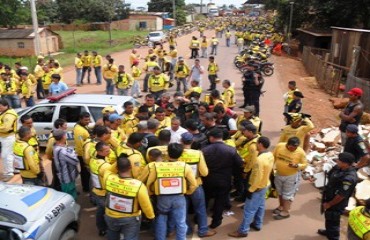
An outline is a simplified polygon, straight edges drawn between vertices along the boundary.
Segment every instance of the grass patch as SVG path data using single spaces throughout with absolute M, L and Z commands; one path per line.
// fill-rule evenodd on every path
M 90 51 L 94 50 L 103 56 L 111 53 L 120 51 L 134 47 L 133 46 L 133 39 L 137 36 L 145 36 L 149 33 L 145 31 L 126 31 L 112 30 L 112 40 L 111 45 L 109 39 L 109 31 L 56 31 L 62 38 L 64 48 L 59 50 L 62 54 L 55 55 L 54 58 L 58 60 L 62 66 L 74 65 L 74 58 L 76 53 L 86 50 Z M 19 62 L 33 70 L 36 63 L 36 57 L 31 57 L 15 58 L 0 56 L 0 62 L 2 62 L 13 67 L 15 62 Z

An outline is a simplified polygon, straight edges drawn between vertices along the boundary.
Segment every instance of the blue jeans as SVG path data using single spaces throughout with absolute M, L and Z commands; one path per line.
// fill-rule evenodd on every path
M 82 70 L 81 68 L 76 68 L 76 84 L 79 85 L 81 84 Z
M 106 231 L 107 229 L 107 225 L 104 218 L 105 210 L 105 197 L 103 196 L 99 196 L 92 192 L 89 194 L 91 195 L 91 199 L 93 200 L 97 207 L 96 216 L 96 227 L 97 227 L 99 231 Z
M 254 221 L 254 225 L 258 228 L 262 228 L 264 215 L 265 211 L 265 195 L 268 188 L 269 187 L 266 187 L 259 191 L 253 193 L 251 199 L 247 198 L 245 202 L 244 209 L 244 213 L 243 220 L 240 226 L 239 227 L 238 232 L 244 234 L 248 233 L 250 229 L 250 224 Z
M 217 55 L 217 45 L 212 45 L 211 48 L 211 55 Z
M 101 84 L 102 75 L 101 68 L 99 65 L 98 67 L 94 67 L 94 70 L 98 85 L 99 84 Z
M 113 80 L 111 79 L 105 79 L 106 83 L 106 94 L 109 95 L 114 95 L 114 87 Z
M 139 96 L 141 95 L 140 84 L 138 80 L 134 80 L 131 91 L 131 96 Z
M 177 86 L 176 92 L 177 91 L 181 91 L 181 82 L 183 85 L 184 91 L 185 93 L 188 89 L 187 82 L 186 78 L 176 78 Z
M 197 219 L 198 227 L 198 236 L 202 237 L 204 235 L 208 232 L 207 217 L 206 205 L 205 200 L 205 196 L 204 191 L 202 186 L 199 186 L 194 192 L 192 195 L 188 196 L 187 195 L 187 199 L 191 201 L 194 209 L 195 214 Z M 189 218 L 187 218 L 187 223 L 189 229 L 190 227 L 190 222 Z
M 108 240 L 120 240 L 120 234 L 123 234 L 125 240 L 137 240 L 139 239 L 139 235 L 141 222 L 141 217 L 137 216 L 138 217 L 113 218 L 109 217 L 110 216 L 105 215 L 105 219 L 108 227 Z
M 174 221 L 176 228 L 176 240 L 185 240 L 186 238 L 187 225 L 186 224 L 186 198 L 182 195 L 161 195 L 157 197 L 157 215 L 155 221 L 155 240 L 166 240 L 167 228 L 167 221 L 169 218 Z
M 129 96 L 129 89 L 121 89 L 117 88 L 117 94 L 123 96 Z
M 226 46 L 229 47 L 230 47 L 230 44 L 231 40 L 232 39 L 228 38 L 226 40 Z
M 27 99 L 25 98 L 24 98 L 26 106 L 29 107 L 31 107 L 35 105 L 35 103 L 33 97 L 34 96 L 29 96 L 31 97 Z
M 21 108 L 21 104 L 19 96 L 15 94 L 16 95 L 3 95 L 3 98 L 8 101 L 10 107 L 13 108 Z

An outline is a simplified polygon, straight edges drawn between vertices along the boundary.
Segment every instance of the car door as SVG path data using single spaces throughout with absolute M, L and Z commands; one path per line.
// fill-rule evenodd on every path
M 28 114 L 33 120 L 33 125 L 35 129 L 41 145 L 45 144 L 47 140 L 53 125 L 54 113 L 55 115 L 56 109 L 56 105 L 40 105 L 33 108 L 32 108 L 28 111 L 24 112 L 22 115 Z

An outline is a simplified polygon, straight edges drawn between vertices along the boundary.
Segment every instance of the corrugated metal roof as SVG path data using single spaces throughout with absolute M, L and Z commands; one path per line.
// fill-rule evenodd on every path
M 0 29 L 0 39 L 20 39 L 29 38 L 33 38 L 33 36 L 29 36 L 33 33 L 33 29 Z
M 332 26 L 331 28 L 334 29 L 342 30 L 347 31 L 362 32 L 366 33 L 370 33 L 370 30 L 366 29 L 361 29 L 349 28 L 345 28 Z

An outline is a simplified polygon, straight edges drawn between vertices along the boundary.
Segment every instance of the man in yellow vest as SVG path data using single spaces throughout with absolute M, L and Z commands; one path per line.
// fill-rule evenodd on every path
M 87 112 L 82 112 L 79 117 L 79 122 L 75 125 L 73 130 L 75 146 L 75 150 L 79 159 L 81 168 L 81 180 L 82 188 L 84 192 L 89 192 L 90 190 L 89 184 L 90 178 L 90 174 L 84 162 L 83 157 L 83 145 L 86 139 L 90 138 L 90 130 L 88 126 L 90 122 L 90 114 Z
M 231 34 L 230 30 L 227 30 L 225 34 L 226 42 L 226 46 L 229 47 L 230 47 L 231 43 Z
M 149 193 L 154 193 L 157 198 L 157 211 L 158 213 L 155 224 L 155 239 L 166 239 L 167 229 L 167 224 L 168 216 L 172 216 L 176 226 L 176 239 L 186 239 L 187 226 L 186 223 L 186 200 L 183 194 L 192 194 L 198 186 L 194 175 L 190 166 L 183 162 L 179 162 L 178 159 L 183 153 L 183 146 L 177 143 L 172 143 L 168 145 L 169 162 L 155 162 L 153 171 L 150 172 L 147 183 Z
M 106 191 L 105 219 L 108 227 L 108 239 L 120 239 L 120 235 L 123 234 L 126 239 L 139 239 L 139 235 L 142 211 L 148 219 L 154 219 L 155 215 L 151 204 L 146 186 L 140 181 L 132 178 L 131 171 L 131 163 L 126 157 L 120 156 L 117 160 L 117 168 L 118 172 L 117 174 L 107 171 L 104 175 L 102 186 Z
M 137 124 L 139 123 L 139 119 L 135 117 L 134 109 L 134 105 L 132 102 L 128 101 L 126 101 L 123 106 L 124 106 L 124 111 L 122 114 L 123 120 L 122 118 L 122 123 L 121 127 L 125 132 L 127 136 L 128 138 L 130 134 L 137 131 Z
M 143 68 L 146 74 L 144 78 L 143 88 L 143 92 L 148 92 L 148 85 L 150 76 L 154 73 L 154 67 L 159 67 L 158 63 L 156 61 L 156 56 L 154 55 L 152 55 L 146 62 Z
M 44 64 L 44 60 L 43 58 L 39 58 L 37 61 L 37 65 L 35 67 L 34 71 L 34 75 L 37 80 L 37 85 L 36 89 L 37 95 L 37 99 L 42 99 L 45 97 L 45 93 L 43 91 L 42 85 L 42 81 L 41 79 L 44 74 L 42 67 Z M 77 73 L 77 68 L 76 71 Z
M 83 81 L 86 73 L 87 71 L 87 80 L 90 85 L 91 64 L 92 66 L 92 57 L 89 53 L 87 49 L 86 51 L 85 49 L 84 54 L 81 58 L 82 63 L 83 65 L 82 69 L 81 84 L 83 84 Z
M 165 116 L 165 110 L 163 108 L 159 107 L 155 110 L 155 115 L 154 117 L 157 121 L 158 119 L 159 125 L 157 129 L 156 134 L 157 135 L 158 135 L 160 131 L 166 128 L 171 126 L 171 118 Z
M 41 172 L 39 163 L 40 161 L 39 157 L 36 151 L 28 142 L 32 135 L 31 129 L 27 127 L 22 126 L 18 132 L 19 139 L 14 143 L 13 151 L 14 157 L 14 165 L 15 169 L 19 170 L 22 178 L 23 184 L 36 185 L 43 185 L 42 181 L 38 176 Z
M 270 145 L 270 140 L 266 137 L 260 137 L 257 142 L 257 149 L 259 153 L 256 163 L 253 167 L 250 179 L 249 180 L 249 187 L 247 190 L 247 196 L 246 201 L 244 207 L 244 213 L 243 220 L 239 227 L 237 231 L 228 234 L 228 236 L 234 237 L 236 238 L 247 237 L 250 228 L 260 231 L 262 227 L 265 210 L 265 198 L 266 192 L 270 184 L 270 175 L 272 171 L 274 163 L 274 157 L 272 153 L 267 150 Z
M 123 117 L 117 114 L 118 113 L 112 113 L 114 114 L 110 114 L 108 120 L 109 118 L 110 125 L 109 123 L 109 128 L 110 128 L 112 133 L 112 137 L 115 139 L 118 144 L 118 145 L 126 141 L 127 139 L 127 137 L 123 129 L 121 128 Z
M 247 123 L 246 125 L 242 126 L 242 132 L 246 139 L 242 144 L 240 149 L 238 150 L 239 154 L 243 160 L 244 162 L 244 170 L 243 175 L 244 173 L 243 186 L 243 191 L 241 195 L 235 199 L 236 201 L 243 202 L 246 200 L 246 197 L 249 186 L 249 178 L 251 174 L 252 169 L 255 164 L 257 160 L 258 154 L 257 145 L 257 141 L 260 136 L 257 133 L 257 129 L 253 124 Z
M 236 104 L 235 97 L 235 91 L 231 84 L 230 80 L 224 80 L 222 83 L 223 88 L 225 89 L 222 94 L 224 102 L 225 109 L 226 108 L 232 109 L 234 108 Z
M 109 145 L 101 141 L 95 145 L 96 156 L 91 158 L 89 163 L 91 180 L 92 185 L 91 198 L 95 203 L 97 207 L 96 216 L 96 226 L 99 232 L 99 236 L 104 236 L 107 230 L 107 226 L 104 218 L 105 208 L 105 200 L 106 192 L 103 188 L 103 179 L 104 175 L 107 170 L 113 171 L 112 166 L 107 159 L 110 153 L 110 149 Z
M 108 61 L 108 63 L 104 65 L 103 70 L 103 78 L 106 82 L 106 94 L 110 95 L 114 95 L 114 80 L 118 73 L 118 68 L 114 63 L 114 59 L 110 58 Z
M 204 190 L 203 190 L 201 177 L 204 177 L 208 175 L 208 168 L 204 159 L 203 153 L 199 150 L 195 150 L 191 149 L 194 137 L 191 133 L 186 132 L 181 135 L 181 144 L 184 146 L 184 150 L 181 156 L 178 160 L 187 163 L 192 169 L 195 177 L 199 186 L 191 195 L 187 196 L 192 203 L 197 221 L 198 227 L 198 236 L 202 238 L 212 236 L 216 234 L 216 231 L 212 230 L 209 230 L 207 222 L 207 215 L 205 199 Z M 192 231 L 190 224 L 190 220 L 188 218 L 187 222 L 188 226 L 188 233 Z
M 198 37 L 192 36 L 192 40 L 191 40 L 189 48 L 191 49 L 191 55 L 190 59 L 197 58 L 199 55 L 200 42 L 199 41 L 197 38 Z
M 34 88 L 34 84 L 33 84 L 31 79 L 29 78 L 27 73 L 23 72 L 20 73 L 20 77 L 19 84 L 20 88 L 23 99 L 26 105 L 26 107 L 30 107 L 35 105 L 34 98 L 33 100 Z
M 1 76 L 3 81 L 0 82 L 1 96 L 2 98 L 7 100 L 12 108 L 19 108 L 21 107 L 21 103 L 18 95 L 19 85 L 18 80 L 14 78 L 12 78 L 10 74 L 4 73 Z
M 347 234 L 348 240 L 370 240 L 370 198 L 365 201 L 365 206 L 361 206 L 357 207 L 350 212 L 348 222 L 348 227 Z
M 119 65 L 117 75 L 114 81 L 115 85 L 117 89 L 117 94 L 120 95 L 125 96 L 129 96 L 129 90 L 131 89 L 134 80 L 131 75 L 126 72 L 125 73 L 125 69 L 124 65 Z
M 215 60 L 214 56 L 210 56 L 209 58 L 208 71 L 208 78 L 210 82 L 210 88 L 206 90 L 209 91 L 211 91 L 215 89 L 216 89 L 216 84 L 217 74 L 219 70 L 218 64 L 214 62 L 216 61 Z
M 148 86 L 151 93 L 152 94 L 153 94 L 155 99 L 158 99 L 169 87 L 169 80 L 167 75 L 163 74 L 158 66 L 157 66 L 153 68 L 153 74 L 151 74 L 148 80 Z
M 189 76 L 190 70 L 189 66 L 184 62 L 184 58 L 179 56 L 178 61 L 174 67 L 175 78 L 177 83 L 177 86 L 176 91 L 180 91 L 181 86 L 181 82 L 183 85 L 183 92 L 186 92 L 188 88 L 187 77 Z
M 102 56 L 97 53 L 97 51 L 92 51 L 93 56 L 92 57 L 92 65 L 94 68 L 94 72 L 96 77 L 97 83 L 95 84 L 100 85 L 102 84 Z
M 219 41 L 216 37 L 212 37 L 211 42 L 211 55 L 217 55 L 217 50 L 219 42 Z
M 77 53 L 75 59 L 74 63 L 75 67 L 76 75 L 76 86 L 81 86 L 81 81 L 82 73 L 83 63 L 81 59 L 82 56 L 81 53 Z M 36 69 L 35 70 L 36 72 Z
M 13 163 L 13 159 L 8 157 L 13 151 L 13 146 L 15 142 L 15 134 L 17 130 L 17 124 L 18 116 L 14 109 L 10 108 L 9 103 L 4 99 L 0 99 L 0 132 L 1 154 L 1 158 L 3 162 L 3 172 L 2 181 L 9 181 L 13 177 L 14 173 Z

